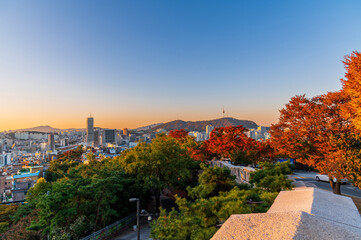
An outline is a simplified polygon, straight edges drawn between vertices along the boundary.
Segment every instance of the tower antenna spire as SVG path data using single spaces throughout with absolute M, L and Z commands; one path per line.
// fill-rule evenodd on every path
M 223 107 L 223 112 L 222 110 L 223 119 L 225 117 L 225 113 L 224 106 Z

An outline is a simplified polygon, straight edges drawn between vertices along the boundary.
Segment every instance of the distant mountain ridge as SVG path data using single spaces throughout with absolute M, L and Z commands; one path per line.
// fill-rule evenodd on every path
M 139 131 L 145 131 L 151 129 L 153 129 L 162 124 L 165 124 L 163 123 L 155 123 L 157 124 L 152 124 L 145 126 L 134 129 L 134 130 Z
M 56 132 L 68 131 L 75 130 L 82 130 L 80 129 L 75 128 L 63 129 L 53 128 L 53 127 L 46 125 L 42 126 L 40 126 L 29 128 L 21 129 L 11 130 L 11 132 L 27 131 L 34 132 L 41 132 L 45 133 Z
M 167 123 L 161 124 L 151 129 L 153 130 L 160 129 L 164 129 L 168 131 L 173 130 L 177 130 L 184 129 L 187 131 L 205 131 L 207 125 L 211 125 L 215 127 L 219 127 L 236 126 L 241 125 L 246 128 L 257 128 L 258 126 L 255 122 L 248 120 L 239 120 L 234 118 L 226 117 L 228 118 L 223 118 L 211 120 L 201 121 L 189 121 L 175 120 Z
M 255 122 L 248 120 L 239 120 L 234 118 L 226 117 L 228 118 L 223 118 L 211 120 L 199 121 L 189 121 L 175 120 L 170 122 L 153 124 L 135 129 L 139 131 L 143 130 L 147 131 L 151 130 L 152 131 L 159 129 L 164 129 L 168 131 L 173 130 L 185 129 L 187 131 L 205 131 L 207 125 L 211 125 L 215 127 L 219 127 L 236 126 L 241 125 L 246 128 L 256 128 L 259 126 Z M 10 130 L 10 132 L 26 131 L 41 132 L 48 133 L 53 132 L 57 132 L 77 130 L 85 130 L 85 128 L 76 128 L 62 129 L 54 128 L 45 124 L 44 126 L 39 126 L 31 128 L 19 129 L 14 130 Z

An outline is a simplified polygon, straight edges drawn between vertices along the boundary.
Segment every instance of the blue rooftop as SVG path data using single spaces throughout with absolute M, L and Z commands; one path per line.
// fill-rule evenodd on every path
M 37 173 L 27 173 L 15 175 L 13 175 L 13 178 L 16 179 L 20 178 L 29 177 L 38 176 L 40 172 L 40 171 L 35 172 Z

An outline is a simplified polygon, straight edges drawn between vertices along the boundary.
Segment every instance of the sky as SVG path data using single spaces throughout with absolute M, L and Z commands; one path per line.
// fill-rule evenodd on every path
M 0 0 L 0 131 L 45 125 L 59 128 L 86 127 L 86 118 L 92 113 L 96 127 L 113 128 L 135 128 L 154 123 L 165 122 L 179 119 L 189 121 L 216 119 L 222 117 L 223 105 L 227 116 L 243 120 L 254 120 L 257 124 L 267 126 L 278 121 L 279 111 L 293 96 L 304 94 L 309 97 L 341 89 L 340 79 L 344 74 L 343 57 L 353 51 L 361 51 L 361 1 L 265 1 L 176 1 L 157 0 L 81 1 L 64 0 L 52 1 L 12 1 Z

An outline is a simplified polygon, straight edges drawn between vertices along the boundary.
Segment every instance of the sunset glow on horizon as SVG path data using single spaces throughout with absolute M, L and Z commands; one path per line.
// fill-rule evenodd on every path
M 354 28 L 356 22 L 361 24 L 361 3 L 357 1 L 304 1 L 300 2 L 280 1 L 263 1 L 255 3 L 247 1 L 199 1 L 195 2 L 173 1 L 36 1 L 26 2 L 0 1 L 0 97 L 2 103 L 0 125 L 0 131 L 47 125 L 57 128 L 86 128 L 86 117 L 92 114 L 96 127 L 111 128 L 136 128 L 156 123 L 178 120 L 191 121 L 209 120 L 221 118 L 223 105 L 227 116 L 243 120 L 250 120 L 267 127 L 278 121 L 279 112 L 292 96 L 304 94 L 310 97 L 330 91 L 335 91 L 341 88 L 340 78 L 344 76 L 343 57 L 355 50 L 361 51 L 361 32 Z

